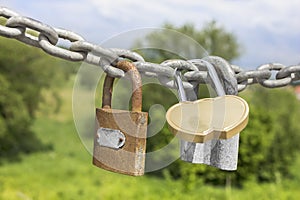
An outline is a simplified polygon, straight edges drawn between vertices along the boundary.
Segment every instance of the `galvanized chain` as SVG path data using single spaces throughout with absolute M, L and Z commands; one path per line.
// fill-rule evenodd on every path
M 174 69 L 183 70 L 184 75 L 183 87 L 186 89 L 192 89 L 195 82 L 202 84 L 208 83 L 207 62 L 214 64 L 219 63 L 230 66 L 234 72 L 238 85 L 238 90 L 242 91 L 249 85 L 258 83 L 265 87 L 272 88 L 281 87 L 298 82 L 300 81 L 300 65 L 287 66 L 277 63 L 264 64 L 258 67 L 257 70 L 252 70 L 244 71 L 241 67 L 234 65 L 230 65 L 222 58 L 214 56 L 209 56 L 201 61 L 201 59 L 193 60 L 168 60 L 158 64 L 156 63 L 146 62 L 142 56 L 136 53 L 126 49 L 106 48 L 85 41 L 84 38 L 74 32 L 62 29 L 54 28 L 41 22 L 21 15 L 7 8 L 0 6 L 0 19 L 4 17 L 4 25 L 0 25 L 0 35 L 8 38 L 12 38 L 20 41 L 28 45 L 40 48 L 50 55 L 74 62 L 86 62 L 93 65 L 100 66 L 108 74 L 113 77 L 123 77 L 125 72 L 115 67 L 116 63 L 120 60 L 124 59 L 128 59 L 135 63 L 136 67 L 142 75 L 150 77 L 156 77 L 162 85 L 169 87 L 176 87 L 174 80 Z M 70 42 L 69 47 L 60 47 L 58 44 L 59 40 L 66 40 Z

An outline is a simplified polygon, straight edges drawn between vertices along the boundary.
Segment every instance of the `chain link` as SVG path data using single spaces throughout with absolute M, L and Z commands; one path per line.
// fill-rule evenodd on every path
M 175 88 L 175 83 L 173 79 L 174 75 L 175 69 L 182 70 L 184 80 L 183 85 L 185 89 L 192 89 L 196 82 L 200 84 L 205 84 L 209 83 L 207 68 L 207 62 L 216 66 L 221 71 L 223 66 L 228 72 L 233 73 L 237 83 L 238 91 L 242 91 L 249 85 L 258 83 L 265 87 L 271 88 L 282 87 L 287 85 L 296 83 L 300 81 L 300 65 L 287 66 L 277 63 L 272 63 L 261 65 L 255 70 L 246 71 L 242 68 L 238 66 L 229 64 L 222 58 L 214 56 L 209 56 L 203 59 L 189 60 L 167 60 L 159 64 L 156 63 L 146 62 L 142 56 L 129 50 L 113 48 L 105 48 L 85 41 L 83 37 L 71 31 L 62 29 L 54 28 L 39 21 L 21 15 L 7 8 L 0 6 L 0 18 L 4 18 L 4 25 L 0 25 L 0 35 L 4 37 L 16 39 L 24 43 L 41 49 L 50 55 L 71 61 L 78 62 L 84 61 L 93 65 L 99 66 L 109 75 L 113 77 L 123 77 L 125 72 L 115 67 L 116 63 L 120 60 L 124 59 L 128 59 L 134 62 L 140 73 L 145 76 L 157 78 L 161 84 L 171 88 Z M 57 43 L 61 40 L 66 40 L 70 42 L 70 47 L 60 47 Z M 227 81 L 224 76 L 222 81 Z

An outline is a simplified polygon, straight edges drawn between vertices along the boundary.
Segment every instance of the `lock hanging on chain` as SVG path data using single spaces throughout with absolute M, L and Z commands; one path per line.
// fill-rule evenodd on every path
M 186 95 L 183 86 L 180 72 L 175 69 L 175 81 L 177 86 L 180 103 L 176 104 L 169 108 L 166 114 L 166 118 L 172 133 L 178 136 L 185 141 L 199 143 L 203 143 L 212 139 L 229 139 L 245 128 L 248 122 L 249 108 L 247 102 L 240 97 L 233 95 L 225 95 L 222 85 L 215 71 L 211 73 L 212 67 L 210 70 L 210 77 L 215 85 L 216 91 L 219 96 L 215 98 L 207 98 L 194 101 L 187 101 Z
M 96 113 L 97 129 L 94 140 L 93 164 L 101 168 L 111 171 L 123 174 L 135 176 L 140 176 L 144 174 L 146 145 L 147 129 L 148 113 L 144 112 L 141 112 L 142 106 L 142 84 L 140 75 L 133 63 L 124 60 L 117 63 L 117 68 L 121 69 L 129 74 L 132 82 L 132 111 L 118 110 L 111 108 L 111 100 L 114 80 L 115 79 L 106 75 L 103 88 L 102 108 L 96 108 Z

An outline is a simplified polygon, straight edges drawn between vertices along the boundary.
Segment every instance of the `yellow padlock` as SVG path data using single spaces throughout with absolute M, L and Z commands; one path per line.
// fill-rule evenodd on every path
M 169 108 L 166 114 L 166 119 L 169 125 L 171 132 L 185 141 L 197 143 L 203 143 L 212 139 L 229 139 L 245 128 L 248 122 L 249 107 L 246 101 L 239 96 L 231 95 L 225 95 L 214 98 L 207 98 L 194 101 L 186 101 L 185 92 L 183 88 L 180 72 L 175 71 L 175 79 L 181 101 Z M 215 84 L 220 85 L 217 75 L 216 79 Z
M 226 95 L 221 97 L 211 98 L 206 98 L 191 102 L 187 101 L 176 104 L 169 109 L 166 114 L 166 118 L 172 133 L 173 133 L 186 141 L 198 143 L 202 143 L 212 139 L 228 139 L 232 137 L 237 133 L 238 133 L 245 128 L 248 122 L 248 116 L 249 110 L 247 102 L 243 99 L 237 96 L 231 95 Z

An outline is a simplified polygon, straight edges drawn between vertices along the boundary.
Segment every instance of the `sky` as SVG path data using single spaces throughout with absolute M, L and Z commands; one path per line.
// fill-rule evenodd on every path
M 21 14 L 43 22 L 52 26 L 71 30 L 83 36 L 87 40 L 94 43 L 100 44 L 119 34 L 136 29 L 151 28 L 160 28 L 164 23 L 168 22 L 178 26 L 188 23 L 193 23 L 199 30 L 206 23 L 212 20 L 216 20 L 218 24 L 222 26 L 228 31 L 234 33 L 242 47 L 242 53 L 241 57 L 232 63 L 248 69 L 254 69 L 263 64 L 273 62 L 277 62 L 287 65 L 294 65 L 300 63 L 300 0 L 211 0 L 207 1 L 185 0 L 75 0 L 35 0 L 0 0 L 0 5 L 7 7 Z

